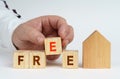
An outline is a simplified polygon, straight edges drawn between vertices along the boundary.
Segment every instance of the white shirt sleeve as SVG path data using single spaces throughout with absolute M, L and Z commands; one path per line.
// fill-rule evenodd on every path
M 11 51 L 15 50 L 15 48 L 12 42 L 12 35 L 15 29 L 22 23 L 23 23 L 23 21 L 15 16 L 15 14 L 11 11 L 5 8 L 4 3 L 0 0 L 0 48 L 1 48 Z

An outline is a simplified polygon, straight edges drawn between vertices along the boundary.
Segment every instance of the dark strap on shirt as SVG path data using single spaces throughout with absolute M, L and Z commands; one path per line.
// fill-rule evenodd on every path
M 21 18 L 21 14 L 20 16 L 15 9 L 12 9 L 12 10 L 16 15 L 17 13 L 17 17 L 20 18 Z M 3 1 L 6 8 L 9 9 L 9 6 L 8 6 L 6 1 Z
M 6 1 L 3 1 L 6 8 L 9 9 L 8 5 L 7 5 Z

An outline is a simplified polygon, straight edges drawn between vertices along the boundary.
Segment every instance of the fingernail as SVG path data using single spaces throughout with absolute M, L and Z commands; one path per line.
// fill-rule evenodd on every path
M 65 38 L 66 34 L 66 30 L 65 29 L 61 29 L 63 30 L 59 32 L 59 33 L 61 37 L 61 38 Z
M 43 38 L 39 37 L 38 36 L 37 40 L 39 43 L 43 42 Z
M 67 40 L 65 40 L 63 44 L 64 48 L 65 47 L 68 45 L 69 41 Z
M 69 43 L 69 40 L 66 40 L 65 43 L 66 47 Z

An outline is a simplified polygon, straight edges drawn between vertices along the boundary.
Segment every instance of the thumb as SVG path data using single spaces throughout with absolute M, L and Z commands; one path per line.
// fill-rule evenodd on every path
M 44 43 L 45 36 L 38 30 L 34 28 L 29 28 L 27 34 L 26 32 L 25 37 L 27 37 L 26 40 L 37 45 L 43 45 Z

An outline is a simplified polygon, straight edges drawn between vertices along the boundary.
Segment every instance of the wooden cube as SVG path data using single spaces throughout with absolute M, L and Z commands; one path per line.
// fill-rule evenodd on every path
M 52 55 L 61 54 L 62 52 L 61 38 L 59 37 L 49 37 L 51 38 L 46 38 L 45 41 L 45 49 L 46 55 Z
M 63 63 L 63 67 L 66 68 L 78 68 L 78 51 L 72 50 L 73 51 L 69 50 L 64 50 L 62 56 L 63 54 L 63 59 L 62 57 Z
M 30 56 L 30 68 L 45 68 L 46 66 L 46 58 L 45 51 L 31 51 Z
M 29 68 L 29 53 L 31 52 L 27 51 L 19 50 L 20 51 L 16 51 L 14 54 L 13 61 L 13 67 L 16 68 Z
M 96 31 L 90 35 L 83 43 L 83 68 L 110 68 L 110 42 L 97 31 Z

